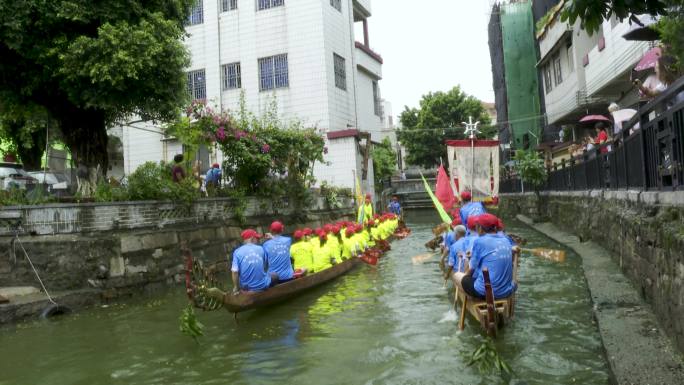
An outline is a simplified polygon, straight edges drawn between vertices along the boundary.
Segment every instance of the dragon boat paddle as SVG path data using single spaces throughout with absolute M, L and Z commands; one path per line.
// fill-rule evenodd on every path
M 564 250 L 560 250 L 543 248 L 536 248 L 532 249 L 522 248 L 521 251 L 530 253 L 530 254 L 544 258 L 552 261 L 559 262 L 565 262 L 566 253 Z

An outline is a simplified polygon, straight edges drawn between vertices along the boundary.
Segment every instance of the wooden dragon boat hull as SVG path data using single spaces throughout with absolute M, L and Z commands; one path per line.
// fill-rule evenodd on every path
M 363 263 L 360 258 L 353 257 L 320 272 L 309 275 L 272 287 L 267 290 L 260 292 L 241 292 L 240 294 L 234 295 L 217 290 L 211 295 L 216 296 L 220 293 L 222 304 L 229 312 L 236 313 L 258 308 L 265 307 L 276 304 L 297 296 L 308 290 L 333 280 L 347 273 L 360 264 Z

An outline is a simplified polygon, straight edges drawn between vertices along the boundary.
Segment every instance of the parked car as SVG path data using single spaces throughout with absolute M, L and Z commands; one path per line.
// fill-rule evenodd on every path
M 5 190 L 9 190 L 13 187 L 26 190 L 31 190 L 35 187 L 37 182 L 36 179 L 31 176 L 23 169 L 23 165 L 18 163 L 0 163 L 0 189 Z
M 32 171 L 32 172 L 27 173 L 31 176 L 36 179 L 38 183 L 47 185 L 47 191 L 56 195 L 61 196 L 65 196 L 69 195 L 68 193 L 69 183 L 68 179 L 65 173 L 59 172 Z

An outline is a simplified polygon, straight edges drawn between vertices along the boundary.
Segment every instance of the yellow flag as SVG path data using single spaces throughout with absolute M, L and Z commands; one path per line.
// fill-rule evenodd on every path
M 364 201 L 364 197 L 363 193 L 361 189 L 361 185 L 358 176 L 355 175 L 356 179 L 356 193 L 357 207 L 359 207 L 363 205 Z

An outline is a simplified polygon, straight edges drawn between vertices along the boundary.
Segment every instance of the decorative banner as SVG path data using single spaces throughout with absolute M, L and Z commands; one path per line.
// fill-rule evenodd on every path
M 428 183 L 424 177 L 421 172 L 421 177 L 423 181 L 425 189 L 428 194 L 429 195 L 443 222 L 450 224 L 452 220 L 442 206 L 442 205 L 432 191 Z
M 454 193 L 451 184 L 444 168 L 441 164 L 438 170 L 435 193 L 436 196 L 443 207 L 447 212 L 451 210 L 455 204 Z
M 452 187 L 458 192 L 467 190 L 471 192 L 474 200 L 483 200 L 488 197 L 498 196 L 499 184 L 499 140 L 471 140 L 446 140 Z M 456 179 L 458 187 L 453 183 Z

